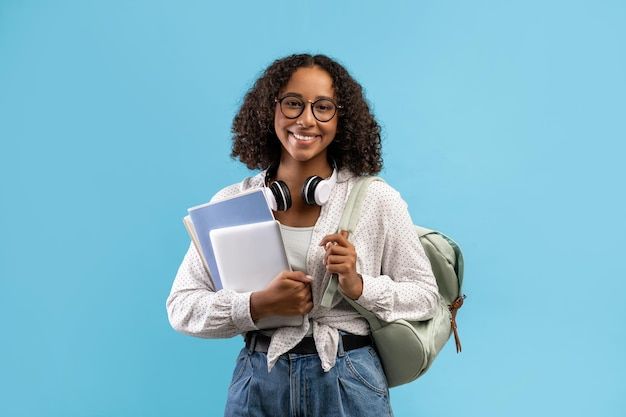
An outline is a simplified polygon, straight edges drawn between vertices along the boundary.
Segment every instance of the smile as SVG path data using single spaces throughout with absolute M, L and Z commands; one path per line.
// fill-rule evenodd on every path
M 311 136 L 298 134 L 293 132 L 290 132 L 290 133 L 296 140 L 301 141 L 311 141 L 319 137 L 319 135 L 315 135 Z

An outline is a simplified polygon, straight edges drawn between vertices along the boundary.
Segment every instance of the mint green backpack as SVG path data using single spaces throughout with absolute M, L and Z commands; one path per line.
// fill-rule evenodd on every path
M 389 387 L 395 387 L 415 380 L 426 372 L 453 332 L 455 338 L 457 353 L 461 351 L 461 345 L 456 326 L 456 313 L 463 303 L 465 297 L 461 291 L 463 276 L 463 258 L 459 246 L 449 238 L 438 232 L 416 226 L 418 235 L 428 257 L 439 288 L 440 301 L 433 318 L 425 321 L 413 321 L 399 320 L 391 322 L 385 322 L 379 319 L 373 314 L 348 297 L 344 297 L 367 321 L 387 379 Z M 377 177 L 362 177 L 354 186 L 350 194 L 339 224 L 339 230 L 354 231 L 359 219 L 360 211 L 370 182 L 383 180 Z M 338 278 L 333 274 L 322 298 L 321 305 L 330 308 L 334 296 L 338 289 Z

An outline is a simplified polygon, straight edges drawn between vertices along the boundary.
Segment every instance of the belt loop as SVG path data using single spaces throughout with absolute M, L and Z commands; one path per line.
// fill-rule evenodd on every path
M 343 332 L 339 331 L 338 334 L 338 339 L 339 337 L 338 344 L 337 354 L 339 357 L 343 357 L 345 354 L 345 352 L 343 344 Z
M 247 342 L 248 348 L 248 354 L 250 354 L 254 353 L 256 345 L 257 337 L 257 333 L 255 332 L 249 332 L 245 335 L 248 339 L 248 344 Z

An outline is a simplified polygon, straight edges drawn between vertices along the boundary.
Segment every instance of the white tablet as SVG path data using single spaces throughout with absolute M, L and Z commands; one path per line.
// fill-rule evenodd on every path
M 210 239 L 213 249 L 223 288 L 241 292 L 256 291 L 261 290 L 282 271 L 291 270 L 286 254 L 278 221 L 269 221 L 216 229 L 210 231 Z M 302 324 L 303 316 L 291 316 L 287 317 L 270 317 L 257 322 L 258 328 L 268 328 L 284 326 L 298 326 Z

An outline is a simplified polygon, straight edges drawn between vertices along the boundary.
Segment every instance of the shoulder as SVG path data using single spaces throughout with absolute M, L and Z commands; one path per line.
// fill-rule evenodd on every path
M 263 171 L 255 175 L 245 178 L 240 182 L 236 183 L 223 188 L 214 195 L 211 199 L 211 201 L 214 201 L 222 199 L 233 196 L 247 190 L 254 188 L 261 188 L 264 184 L 264 180 L 265 172 Z
M 384 181 L 374 181 L 369 184 L 361 204 L 360 219 L 355 230 L 355 240 L 359 234 L 362 238 L 369 239 L 367 236 L 378 236 L 382 239 L 389 231 L 407 227 L 407 223 L 406 219 L 411 217 L 408 213 L 408 206 L 398 191 L 393 187 Z M 351 180 L 350 189 L 350 193 L 361 177 L 355 177 Z
M 393 213 L 401 212 L 407 210 L 407 205 L 400 193 L 383 179 L 379 177 L 381 181 L 374 181 L 370 183 L 366 191 L 362 205 L 362 215 L 367 216 L 379 217 L 382 219 Z M 341 170 L 338 177 L 338 182 L 342 184 L 345 195 L 344 200 L 344 206 L 356 184 L 365 177 L 356 175 L 348 171 Z
M 364 201 L 364 206 L 370 206 L 370 205 L 386 207 L 387 206 L 405 206 L 406 204 L 397 190 L 390 185 L 382 178 L 378 177 L 381 180 L 371 182 L 368 187 Z M 343 185 L 345 194 L 346 201 L 349 193 L 353 190 L 355 185 L 366 176 L 359 176 L 346 169 L 343 169 L 338 172 L 338 176 L 337 183 Z
M 374 181 L 370 184 L 368 188 L 368 192 L 367 196 L 374 199 L 383 200 L 388 200 L 401 199 L 401 196 L 399 192 L 385 181 L 383 180 L 381 181 Z
M 374 181 L 369 184 L 364 201 L 364 207 L 377 207 L 384 210 L 394 210 L 400 208 L 405 208 L 406 204 L 399 192 L 385 181 L 381 180 L 382 181 Z M 362 177 L 354 177 L 354 183 Z

